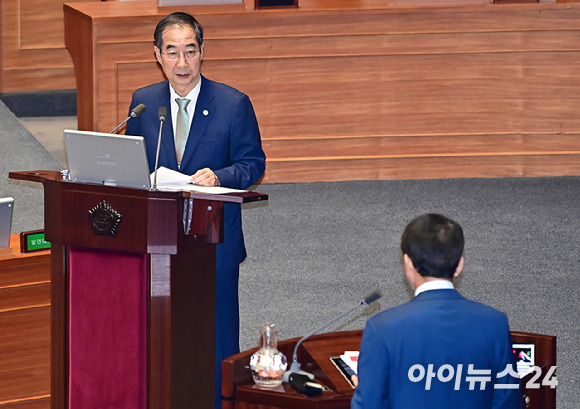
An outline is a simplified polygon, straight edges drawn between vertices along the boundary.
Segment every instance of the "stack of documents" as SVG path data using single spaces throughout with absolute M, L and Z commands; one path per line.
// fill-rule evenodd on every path
M 217 187 L 204 187 L 193 184 L 191 180 L 191 176 L 163 167 L 159 167 L 157 171 L 157 187 L 159 190 L 180 191 L 192 191 L 213 194 L 224 194 L 229 193 L 244 192 L 244 190 L 239 190 L 216 186 Z M 154 172 L 150 174 L 151 181 L 152 186 L 154 182 Z

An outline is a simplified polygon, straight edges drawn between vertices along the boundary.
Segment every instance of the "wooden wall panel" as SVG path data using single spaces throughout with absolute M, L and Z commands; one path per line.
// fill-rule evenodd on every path
M 262 75 L 270 80 L 266 83 L 259 76 L 243 80 L 239 74 L 257 68 L 255 60 L 205 61 L 204 70 L 211 73 L 210 77 L 219 81 L 231 78 L 237 79 L 238 87 L 250 95 L 256 106 L 264 138 L 279 137 L 428 134 L 486 132 L 529 132 L 568 131 L 580 129 L 580 118 L 575 113 L 575 97 L 580 90 L 580 74 L 573 69 L 579 62 L 578 57 L 569 53 L 552 53 L 521 54 L 507 53 L 474 54 L 356 56 L 313 58 L 263 60 L 260 69 Z M 557 59 L 562 76 L 556 79 L 546 71 L 554 70 L 553 59 Z
M 50 299 L 50 283 L 44 284 L 34 284 L 21 287 L 5 289 L 0 289 L 0 310 L 34 308 L 40 305 L 44 305 L 46 306 L 50 304 L 47 300 Z
M 489 155 L 474 155 L 470 155 L 413 157 L 413 156 L 367 158 L 361 157 L 319 159 L 315 158 L 303 158 L 291 160 L 273 160 L 267 163 L 267 179 L 264 183 L 294 183 L 320 181 L 320 174 L 324 175 L 324 181 L 373 180 L 428 179 L 494 177 L 535 177 L 568 174 L 570 168 L 580 169 L 579 154 L 548 155 L 507 155 L 503 154 Z
M 2 0 L 0 14 L 0 92 L 17 92 L 66 89 L 75 89 L 76 85 L 72 60 L 69 53 L 64 44 L 64 21 L 63 8 L 64 0 Z M 67 3 L 79 2 L 77 0 L 71 0 Z M 101 0 L 84 0 L 97 2 Z
M 400 178 L 580 174 L 577 158 L 580 153 L 580 116 L 576 115 L 580 83 L 580 4 L 550 4 L 409 8 L 368 8 L 316 9 L 320 2 L 304 0 L 300 10 L 241 11 L 188 8 L 204 25 L 206 37 L 203 72 L 210 79 L 230 84 L 249 95 L 256 109 L 268 160 L 265 182 L 333 180 L 360 178 Z M 128 16 L 119 3 L 110 9 L 101 4 L 72 7 L 66 12 L 91 29 L 96 66 L 80 73 L 79 81 L 95 86 L 93 95 L 79 95 L 79 102 L 94 97 L 91 116 L 79 115 L 79 127 L 107 132 L 126 117 L 131 94 L 137 88 L 164 79 L 152 52 L 152 31 L 164 11 L 140 6 L 139 16 Z M 482 165 L 476 170 L 469 168 L 467 158 L 450 161 L 449 157 L 472 158 Z M 420 173 L 410 171 L 426 162 L 429 172 Z M 343 170 L 345 163 L 351 164 L 358 172 Z M 457 166 L 455 173 L 447 168 L 452 162 Z M 416 152 L 408 148 L 419 141 Z M 344 161 L 339 164 L 326 163 L 335 159 Z M 559 155 L 567 155 L 564 166 Z M 70 47 L 79 48 L 72 38 Z
M 0 256 L 0 408 L 5 409 L 48 409 L 50 405 L 50 252 L 19 254 L 19 235 L 11 235 L 11 253 Z
M 0 354 L 3 369 L 0 373 L 0 383 L 2 387 L 0 394 L 0 403 L 21 400 L 44 398 L 50 395 L 49 381 L 50 377 L 50 333 L 49 329 L 50 321 L 50 307 L 34 308 L 0 313 L 0 326 L 3 330 Z
M 558 155 L 577 149 L 579 134 L 502 134 L 487 135 L 416 135 L 372 137 L 316 138 L 303 138 L 298 145 L 295 138 L 278 138 L 263 141 L 264 148 L 269 152 L 271 156 L 280 160 L 298 160 L 305 157 L 321 159 L 357 157 L 369 159 L 387 157 L 397 158 L 404 157 L 419 157 L 465 155 L 470 152 L 474 155 L 492 155 L 501 152 L 507 155 L 548 153 Z M 324 152 L 330 141 L 332 145 L 332 155 L 324 155 L 314 156 L 311 152 Z
M 46 48 L 52 48 L 63 45 L 63 36 L 64 18 L 62 10 L 63 0 L 28 0 L 24 1 L 20 0 L 18 3 L 20 17 L 18 34 L 19 32 L 20 47 L 23 49 Z
M 1 405 L 0 406 L 1 409 L 51 409 L 51 401 L 49 396 L 44 398 L 40 398 L 26 401 L 18 401 Z
M 465 132 L 470 131 L 502 132 L 547 130 L 569 126 L 577 129 L 578 121 L 574 116 L 574 98 L 580 87 L 580 76 L 577 72 L 578 55 L 568 52 L 541 51 L 499 52 L 495 50 L 444 52 L 426 54 L 421 50 L 412 52 L 403 44 L 394 51 L 367 50 L 365 55 L 356 42 L 373 43 L 375 39 L 355 37 L 352 49 L 357 49 L 357 55 L 318 55 L 314 57 L 254 57 L 258 43 L 254 39 L 234 41 L 225 51 L 220 41 L 206 43 L 204 73 L 214 79 L 232 84 L 250 95 L 258 111 L 264 138 L 289 136 L 365 134 Z M 133 46 L 126 44 L 106 44 L 99 48 L 100 71 L 99 81 L 114 81 L 114 84 L 100 83 L 103 89 L 111 87 L 120 92 L 118 101 L 120 105 L 114 120 L 125 118 L 130 94 L 135 88 L 163 79 L 154 61 L 145 58 L 152 53 L 150 44 Z M 129 46 L 133 51 L 125 60 L 142 59 L 141 63 L 115 61 L 115 56 Z M 252 50 L 246 58 L 233 56 L 225 59 L 218 56 L 231 50 Z M 281 39 L 282 44 L 268 44 L 265 49 L 285 50 L 287 39 Z M 533 48 L 540 47 L 537 34 L 533 33 L 529 41 Z M 107 95 L 100 100 L 106 103 L 115 103 L 113 96 Z M 317 39 L 312 39 L 295 48 L 303 50 Z M 348 45 L 353 37 L 343 37 L 340 43 Z M 445 43 L 445 38 L 437 38 L 433 44 Z M 563 43 L 558 48 L 568 48 L 573 43 Z M 102 120 L 110 116 L 105 107 L 99 106 L 106 112 Z M 296 117 L 303 118 L 302 123 L 296 123 Z M 554 59 L 558 60 L 558 67 L 554 68 Z M 547 95 L 544 91 L 547 87 L 552 89 Z M 490 44 L 500 40 L 492 37 Z M 487 128 L 481 130 L 479 123 Z

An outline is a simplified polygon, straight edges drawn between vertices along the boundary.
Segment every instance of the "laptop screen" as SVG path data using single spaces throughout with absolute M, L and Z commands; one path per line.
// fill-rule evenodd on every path
M 12 223 L 13 209 L 14 199 L 11 197 L 4 198 L 0 198 L 0 248 L 5 248 L 10 247 L 11 223 Z
M 68 161 L 71 181 L 143 189 L 149 189 L 151 185 L 149 169 L 143 137 L 139 136 L 118 135 L 114 134 L 86 131 L 64 130 L 64 138 Z

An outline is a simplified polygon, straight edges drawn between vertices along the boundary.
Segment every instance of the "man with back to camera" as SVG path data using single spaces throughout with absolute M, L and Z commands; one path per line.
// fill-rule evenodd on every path
M 127 123 L 126 134 L 144 136 L 150 171 L 154 170 L 157 148 L 159 124 L 158 113 L 160 106 L 168 109 L 168 120 L 163 129 L 159 160 L 159 165 L 191 176 L 191 182 L 203 186 L 220 186 L 238 189 L 247 189 L 259 180 L 265 169 L 265 155 L 262 149 L 259 128 L 253 108 L 248 96 L 229 86 L 206 79 L 201 73 L 204 48 L 202 27 L 196 19 L 187 13 L 176 12 L 166 16 L 157 24 L 154 35 L 154 53 L 168 80 L 137 90 L 133 95 L 130 111 L 142 102 L 147 108 L 145 113 Z M 239 265 L 246 257 L 242 228 L 240 204 L 226 203 L 224 207 L 224 242 L 216 247 L 216 407 L 220 407 L 220 372 L 222 359 L 239 352 L 239 315 L 238 292 Z
M 453 280 L 461 273 L 463 266 L 464 235 L 460 225 L 442 215 L 426 214 L 416 218 L 407 225 L 402 236 L 401 245 L 405 275 L 411 289 L 415 291 L 415 298 L 407 303 L 384 311 L 369 319 L 364 329 L 358 365 L 358 384 L 351 402 L 351 409 L 426 409 L 454 409 L 458 408 L 481 409 L 520 409 L 523 404 L 520 381 L 517 374 L 507 316 L 489 306 L 466 299 L 454 289 Z

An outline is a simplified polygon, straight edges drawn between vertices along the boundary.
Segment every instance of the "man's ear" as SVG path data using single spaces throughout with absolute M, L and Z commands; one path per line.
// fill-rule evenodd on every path
M 154 46 L 154 51 L 158 62 L 161 64 L 161 56 L 160 49 L 156 46 Z
M 403 258 L 404 266 L 405 270 L 410 269 L 415 270 L 415 268 L 412 261 L 408 255 L 404 253 Z
M 464 258 L 463 256 L 461 257 L 455 272 L 453 276 L 453 278 L 457 278 L 461 273 L 463 269 L 464 263 Z
M 404 253 L 403 257 L 403 261 L 405 276 L 407 281 L 409 285 L 413 291 L 417 288 L 418 284 L 416 283 L 416 279 L 418 274 L 414 266 L 412 261 L 408 255 Z

